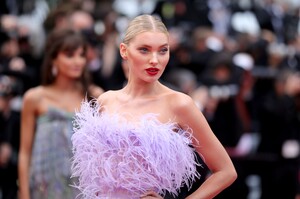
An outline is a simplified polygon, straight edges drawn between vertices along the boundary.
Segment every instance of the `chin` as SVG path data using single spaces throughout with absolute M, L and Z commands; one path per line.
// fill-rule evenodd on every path
M 70 74 L 70 77 L 76 78 L 80 78 L 82 76 L 82 72 L 78 73 L 76 73 Z
M 153 76 L 150 76 L 149 78 L 149 76 L 143 80 L 149 83 L 151 83 L 159 80 L 161 76 L 162 75 L 157 75 Z
M 153 83 L 159 80 L 159 78 L 152 78 L 150 79 L 143 80 L 148 83 Z

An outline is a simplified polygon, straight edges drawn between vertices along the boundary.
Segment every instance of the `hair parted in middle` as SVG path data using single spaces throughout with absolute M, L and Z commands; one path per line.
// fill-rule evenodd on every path
M 167 35 L 169 35 L 168 31 L 166 27 L 159 17 L 152 15 L 147 14 L 143 14 L 136 17 L 130 22 L 125 32 L 125 35 L 123 41 L 124 44 L 128 45 L 131 40 L 137 35 L 144 32 L 151 31 L 164 33 Z

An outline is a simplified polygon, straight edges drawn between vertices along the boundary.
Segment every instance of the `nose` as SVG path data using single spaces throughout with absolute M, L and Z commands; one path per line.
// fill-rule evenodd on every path
M 158 64 L 158 60 L 157 53 L 152 53 L 151 59 L 150 60 L 150 64 L 155 66 L 156 65 Z

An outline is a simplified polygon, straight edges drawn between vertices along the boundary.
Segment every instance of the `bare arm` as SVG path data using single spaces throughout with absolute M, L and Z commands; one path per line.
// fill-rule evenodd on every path
M 29 186 L 29 169 L 33 142 L 35 125 L 35 108 L 37 103 L 32 95 L 34 93 L 30 92 L 29 92 L 24 95 L 23 108 L 22 106 L 21 117 L 21 132 L 20 141 L 19 162 L 18 166 L 19 178 L 19 198 L 22 199 L 30 199 Z
M 205 117 L 203 115 L 199 110 L 192 99 L 189 96 L 181 95 L 174 105 L 175 114 L 177 117 L 177 121 L 182 128 L 188 127 L 192 129 L 194 137 L 200 142 L 194 145 L 198 153 L 202 155 L 206 164 L 209 168 L 211 170 L 212 174 L 194 193 L 187 197 L 187 199 L 209 199 L 214 197 L 234 182 L 237 176 L 234 166 L 229 156 L 224 148 L 214 134 L 208 124 Z

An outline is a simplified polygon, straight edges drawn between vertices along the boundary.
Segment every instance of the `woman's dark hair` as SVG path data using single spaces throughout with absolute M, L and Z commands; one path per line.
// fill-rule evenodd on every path
M 42 79 L 41 80 L 42 85 L 48 85 L 54 83 L 55 77 L 52 72 L 53 60 L 57 57 L 60 52 L 64 52 L 68 54 L 74 53 L 78 48 L 82 47 L 84 51 L 84 54 L 86 54 L 87 48 L 87 43 L 85 39 L 81 33 L 70 29 L 61 29 L 52 31 L 48 36 L 45 47 L 45 50 L 41 74 Z M 86 67 L 80 79 L 85 93 L 88 92 L 88 88 L 90 81 L 89 73 Z

